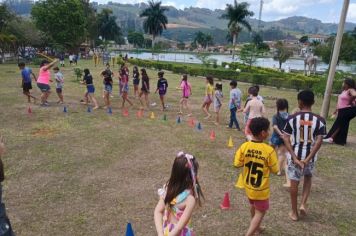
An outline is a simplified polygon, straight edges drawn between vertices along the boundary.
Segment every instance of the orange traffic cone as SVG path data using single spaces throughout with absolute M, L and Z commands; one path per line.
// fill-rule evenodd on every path
M 143 115 L 143 110 L 139 110 L 136 114 L 137 118 L 141 118 Z
M 123 111 L 123 115 L 124 117 L 128 117 L 129 116 L 129 112 L 128 109 L 124 109 Z
M 32 110 L 30 106 L 28 108 L 28 114 L 32 114 Z
M 211 141 L 215 141 L 216 136 L 214 130 L 212 130 L 210 134 L 210 139 Z
M 193 118 L 190 118 L 189 121 L 189 126 L 194 127 L 195 127 L 195 122 Z
M 226 210 L 230 208 L 230 201 L 229 194 L 230 193 L 226 192 L 223 200 L 221 204 L 220 203 L 220 207 L 222 210 Z

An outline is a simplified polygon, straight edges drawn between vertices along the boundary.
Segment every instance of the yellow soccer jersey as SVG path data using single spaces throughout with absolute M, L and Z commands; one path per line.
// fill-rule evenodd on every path
M 236 184 L 236 187 L 241 187 L 245 188 L 246 193 L 249 199 L 254 200 L 264 200 L 268 199 L 270 195 L 269 182 L 269 178 L 270 172 L 277 173 L 279 170 L 277 158 L 277 154 L 273 148 L 267 144 L 260 142 L 253 141 L 249 141 L 242 144 L 235 154 L 234 165 L 236 167 L 243 167 L 242 173 L 240 174 L 239 179 Z

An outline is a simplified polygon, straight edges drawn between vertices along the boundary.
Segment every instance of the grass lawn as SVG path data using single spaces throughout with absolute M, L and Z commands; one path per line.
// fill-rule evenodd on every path
M 192 104 L 194 117 L 202 123 L 202 131 L 190 128 L 184 116 L 181 124 L 176 124 L 180 91 L 176 90 L 181 76 L 167 72 L 166 77 L 169 81 L 167 121 L 162 120 L 163 115 L 158 106 L 151 108 L 156 116 L 155 120 L 149 119 L 149 111 L 141 119 L 135 118 L 139 105 L 138 100 L 134 100 L 135 106 L 129 109 L 130 117 L 123 117 L 119 108 L 118 86 L 116 80 L 114 85 L 113 115 L 108 115 L 103 108 L 87 114 L 87 107 L 78 103 L 86 89 L 74 79 L 73 68 L 67 67 L 63 69 L 65 80 L 64 94 L 68 113 L 63 113 L 63 105 L 56 105 L 57 97 L 53 92 L 49 99 L 51 106 L 44 108 L 32 104 L 33 115 L 26 114 L 28 105 L 20 87 L 20 74 L 16 65 L 0 65 L 0 134 L 6 138 L 7 152 L 3 158 L 5 167 L 4 198 L 8 213 L 17 235 L 124 235 L 127 222 L 131 222 L 137 235 L 155 235 L 153 212 L 157 199 L 157 190 L 167 181 L 175 155 L 180 149 L 196 155 L 201 167 L 199 176 L 206 199 L 202 207 L 194 211 L 193 222 L 197 235 L 243 235 L 249 226 L 249 211 L 248 202 L 243 191 L 233 188 L 239 171 L 232 167 L 233 157 L 237 147 L 244 142 L 243 132 L 232 131 L 225 128 L 228 111 L 225 105 L 222 113 L 224 124 L 218 127 L 213 124 L 213 120 L 204 121 L 200 106 L 203 99 L 205 82 L 203 78 L 190 78 L 193 88 Z M 271 208 L 264 221 L 266 228 L 264 235 L 351 235 L 356 233 L 356 203 L 355 176 L 356 126 L 356 119 L 350 125 L 350 144 L 345 147 L 322 145 L 309 204 L 309 217 L 299 222 L 292 222 L 287 218 L 290 207 L 288 191 L 282 187 L 284 179 L 274 175 L 271 180 Z M 270 118 L 275 111 L 275 97 L 288 98 L 292 111 L 296 106 L 296 91 L 263 87 L 260 94 L 266 98 L 266 107 Z M 95 80 L 97 98 L 102 106 L 100 70 L 104 67 L 94 68 L 91 61 L 79 61 L 80 68 L 90 67 Z M 232 210 L 221 211 L 219 205 L 226 191 L 230 192 Z M 156 72 L 149 70 L 152 88 L 156 83 Z M 235 149 L 228 149 L 227 143 L 229 136 L 233 137 Z M 228 83 L 224 82 L 225 104 L 228 100 Z M 216 141 L 209 141 L 210 130 L 216 131 Z M 319 113 L 322 99 L 318 98 L 314 110 Z M 151 102 L 159 103 L 158 95 L 150 94 Z M 249 85 L 239 83 L 239 87 L 245 92 Z M 36 96 L 40 94 L 34 83 L 33 91 Z M 39 69 L 32 66 L 37 75 Z M 331 106 L 335 108 L 335 98 Z M 329 120 L 328 128 L 332 127 Z

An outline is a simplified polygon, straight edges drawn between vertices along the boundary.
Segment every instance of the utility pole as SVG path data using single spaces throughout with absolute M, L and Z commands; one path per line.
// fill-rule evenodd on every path
M 259 19 L 258 24 L 258 30 L 261 30 L 261 25 L 262 27 L 261 22 L 262 18 L 263 4 L 264 4 L 263 0 L 261 0 L 260 3 Z
M 346 18 L 349 6 L 350 0 L 344 0 L 344 1 L 339 23 L 338 30 L 334 46 L 332 57 L 332 59 L 330 63 L 330 68 L 325 92 L 322 106 L 321 115 L 323 118 L 327 118 L 329 111 L 331 95 L 332 95 L 333 80 L 335 75 L 336 68 L 339 56 L 341 46 Z

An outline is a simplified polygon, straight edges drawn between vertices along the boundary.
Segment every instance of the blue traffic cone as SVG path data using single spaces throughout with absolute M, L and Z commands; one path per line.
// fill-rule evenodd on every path
M 197 126 L 198 131 L 199 130 L 202 130 L 202 127 L 200 121 Z
M 88 106 L 87 111 L 89 113 L 91 113 L 91 108 L 92 107 Z
M 179 115 L 177 119 L 177 124 L 180 124 L 181 122 L 181 117 Z
M 125 236 L 134 236 L 134 234 L 131 223 L 128 223 L 127 225 L 126 232 Z
M 107 112 L 108 114 L 112 114 L 112 109 L 113 108 L 109 107 Z
M 67 113 L 67 108 L 68 107 L 64 106 L 63 111 L 65 113 Z

